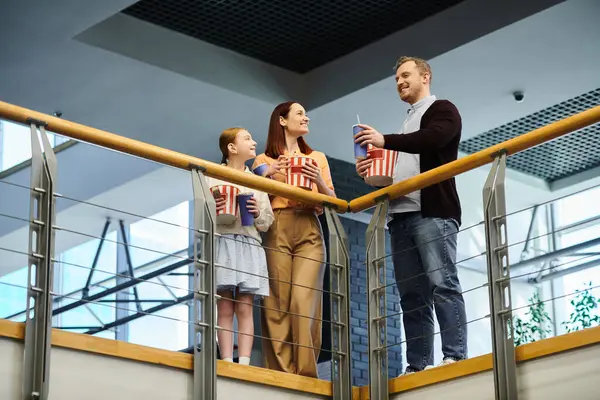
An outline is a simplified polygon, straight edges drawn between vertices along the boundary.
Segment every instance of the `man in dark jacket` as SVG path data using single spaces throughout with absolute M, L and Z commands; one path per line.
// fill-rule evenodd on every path
M 388 227 L 391 235 L 392 258 L 400 297 L 407 348 L 407 367 L 404 374 L 421 371 L 434 363 L 433 355 L 434 327 L 433 312 L 434 306 L 441 333 L 443 358 L 442 365 L 458 361 L 467 358 L 467 331 L 465 306 L 456 266 L 457 233 L 461 222 L 461 208 L 454 177 L 442 182 L 414 192 L 390 202 Z M 394 179 L 394 184 L 457 159 L 462 127 L 461 118 L 457 109 L 450 101 L 437 99 L 430 94 L 431 68 L 425 60 L 414 57 L 401 57 L 396 64 L 397 90 L 402 100 L 410 105 L 407 116 L 399 133 L 383 135 L 371 126 L 360 125 L 363 130 L 356 135 L 356 142 L 399 152 Z M 356 170 L 363 178 L 372 161 L 367 158 L 357 163 Z

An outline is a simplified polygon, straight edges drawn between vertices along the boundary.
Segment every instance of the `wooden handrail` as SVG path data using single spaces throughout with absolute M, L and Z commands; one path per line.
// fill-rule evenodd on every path
M 269 179 L 237 171 L 218 164 L 146 143 L 97 129 L 0 101 L 0 117 L 17 123 L 28 124 L 30 119 L 46 122 L 46 130 L 77 140 L 94 144 L 149 160 L 179 168 L 189 170 L 200 167 L 207 176 L 238 184 L 268 193 L 304 203 L 316 205 L 329 205 L 340 213 L 348 212 L 348 202 L 344 200 L 309 191 Z
M 438 183 L 492 162 L 499 153 L 505 151 L 509 156 L 541 144 L 590 125 L 600 122 L 600 105 L 580 113 L 516 137 L 464 157 L 457 160 L 420 174 L 388 187 L 380 189 L 350 201 L 350 211 L 356 213 L 376 205 L 379 200 L 386 198 L 392 200 L 428 186 Z
M 496 155 L 505 152 L 510 156 L 590 125 L 600 122 L 600 105 L 580 113 L 495 145 L 405 180 L 391 186 L 377 190 L 348 202 L 342 199 L 308 191 L 279 182 L 244 173 L 198 158 L 65 120 L 0 101 L 0 117 L 26 125 L 32 119 L 45 122 L 49 131 L 72 138 L 182 169 L 189 170 L 200 167 L 206 175 L 305 203 L 317 205 L 330 205 L 339 213 L 350 211 L 356 213 L 374 206 L 382 198 L 394 199 L 443 181 L 492 162 Z

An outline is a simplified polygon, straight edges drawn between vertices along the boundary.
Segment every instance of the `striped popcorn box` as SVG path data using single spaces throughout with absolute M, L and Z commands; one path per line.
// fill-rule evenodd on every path
M 287 171 L 287 183 L 291 185 L 296 186 L 308 190 L 313 190 L 314 185 L 312 181 L 302 173 L 302 167 L 307 164 L 312 164 L 318 166 L 315 160 L 309 157 L 297 156 L 293 156 L 289 158 L 290 165 Z
M 226 201 L 224 210 L 217 211 L 217 215 L 216 220 L 217 224 L 224 224 L 229 225 L 235 222 L 237 218 L 238 212 L 237 195 L 239 194 L 239 190 L 237 187 L 230 185 L 218 185 L 210 188 L 211 191 L 216 198 L 219 196 L 224 197 Z
M 374 160 L 367 172 L 365 178 L 365 182 L 371 186 L 382 187 L 392 185 L 398 156 L 398 152 L 394 151 L 376 148 L 369 144 L 367 151 L 367 158 Z

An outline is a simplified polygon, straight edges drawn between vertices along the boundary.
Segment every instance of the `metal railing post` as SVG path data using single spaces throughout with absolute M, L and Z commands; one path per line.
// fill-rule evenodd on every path
M 329 230 L 329 241 L 331 316 L 332 376 L 333 400 L 352 400 L 351 352 L 350 345 L 350 283 L 348 243 L 348 239 L 340 220 L 334 209 L 326 207 L 325 212 L 326 219 Z
M 378 204 L 366 232 L 366 266 L 367 270 L 368 334 L 369 393 L 370 399 L 385 400 L 389 399 L 388 382 L 387 332 L 386 328 L 387 320 L 386 300 L 385 279 L 386 274 L 385 259 L 385 225 L 388 209 L 388 199 Z
M 194 365 L 194 377 L 193 400 L 216 400 L 216 308 L 214 270 L 214 263 L 215 243 L 214 238 L 215 230 L 216 208 L 214 200 L 202 173 L 202 168 L 192 169 L 192 183 L 194 199 L 194 238 L 193 242 L 194 256 L 194 277 L 193 312 L 194 339 L 193 343 Z
M 486 241 L 486 253 L 488 272 L 493 354 L 494 380 L 496 400 L 516 400 L 518 396 L 511 304 L 510 269 L 508 256 L 505 189 L 506 152 L 502 152 L 496 156 L 483 189 L 484 218 Z
M 27 306 L 25 324 L 23 379 L 23 398 L 27 400 L 44 400 L 48 399 L 52 324 L 53 285 L 54 277 L 53 270 L 55 209 L 54 188 L 56 184 L 57 161 L 45 131 L 46 122 L 30 119 L 32 156 L 29 237 L 29 249 L 27 293 Z M 38 137 L 38 127 L 40 134 L 42 146 Z

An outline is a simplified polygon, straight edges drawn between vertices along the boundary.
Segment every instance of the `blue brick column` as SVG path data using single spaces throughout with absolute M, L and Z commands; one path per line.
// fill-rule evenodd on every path
M 351 298 L 351 339 L 353 384 L 359 386 L 366 385 L 368 380 L 368 356 L 367 323 L 366 270 L 365 259 L 366 253 L 365 242 L 366 224 L 345 218 L 340 218 L 349 239 Z M 398 376 L 402 371 L 402 357 L 399 345 L 389 349 L 388 355 L 389 363 L 389 374 L 390 378 Z M 387 325 L 388 344 L 399 343 L 402 339 L 400 317 L 389 318 Z M 387 288 L 387 311 L 389 315 L 400 311 L 397 290 L 395 286 Z M 391 259 L 386 265 L 386 278 L 388 283 L 393 282 L 393 269 Z M 389 235 L 386 235 L 386 248 L 389 249 Z
M 368 381 L 368 360 L 366 278 L 366 249 L 365 236 L 367 227 L 365 223 L 346 218 L 342 215 L 341 220 L 349 240 L 351 299 L 351 340 L 353 385 L 360 386 L 366 385 Z M 344 199 L 349 200 L 365 194 L 373 190 L 356 174 L 354 164 L 332 158 L 328 158 L 337 196 Z M 398 376 L 402 371 L 402 358 L 400 345 L 388 349 L 389 373 L 390 378 Z M 387 324 L 388 344 L 397 343 L 402 341 L 401 326 L 401 320 L 398 316 L 389 319 Z M 394 314 L 400 311 L 397 288 L 392 286 L 387 289 L 387 314 Z M 390 284 L 394 279 L 391 259 L 386 259 L 386 280 Z M 390 252 L 389 234 L 386 234 L 386 252 Z

